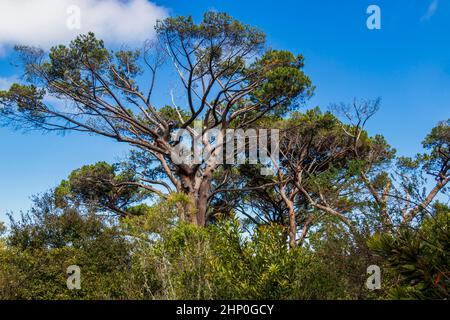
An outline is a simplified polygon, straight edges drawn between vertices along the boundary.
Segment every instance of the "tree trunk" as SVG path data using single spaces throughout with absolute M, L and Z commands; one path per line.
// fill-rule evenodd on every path
M 291 248 L 295 248 L 297 245 L 297 224 L 295 211 L 293 201 L 287 197 L 284 186 L 280 186 L 280 194 L 288 209 L 289 230 L 288 234 L 289 238 L 289 243 Z
M 182 192 L 186 194 L 190 200 L 185 208 L 185 212 L 186 220 L 195 225 L 201 227 L 205 227 L 208 219 L 208 207 L 209 197 L 211 185 L 211 180 L 208 176 L 198 177 L 189 177 L 187 176 L 182 179 L 183 183 L 183 188 Z
M 206 224 L 208 216 L 208 200 L 210 189 L 210 185 L 211 183 L 209 179 L 203 179 L 200 185 L 200 187 L 198 191 L 197 202 L 196 200 L 197 213 L 196 215 L 197 225 L 202 227 L 206 226 Z
M 289 240 L 290 246 L 291 248 L 295 248 L 297 245 L 297 238 L 296 240 L 297 228 L 296 215 L 294 210 L 293 207 L 289 207 L 288 209 L 289 219 Z

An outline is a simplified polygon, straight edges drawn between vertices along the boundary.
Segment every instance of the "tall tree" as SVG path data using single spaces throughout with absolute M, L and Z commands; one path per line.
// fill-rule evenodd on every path
M 277 168 L 275 176 L 261 176 L 256 169 L 247 165 L 241 166 L 239 173 L 241 179 L 236 179 L 226 190 L 231 191 L 246 192 L 244 197 L 235 196 L 232 207 L 244 213 L 253 223 L 270 222 L 282 223 L 286 227 L 290 243 L 292 247 L 302 243 L 312 226 L 323 221 L 324 215 L 331 216 L 345 224 L 350 231 L 359 233 L 362 226 L 373 231 L 391 232 L 400 224 L 411 224 L 415 217 L 430 210 L 434 201 L 447 192 L 449 155 L 448 150 L 448 122 L 442 122 L 426 137 L 423 146 L 431 152 L 418 155 L 414 159 L 406 158 L 396 158 L 395 152 L 381 135 L 369 136 L 364 126 L 378 109 L 380 99 L 376 100 L 356 100 L 350 104 L 334 105 L 332 109 L 345 117 L 349 123 L 342 122 L 329 112 L 323 113 L 318 109 L 308 111 L 304 113 L 293 113 L 290 118 L 277 121 L 277 126 L 281 129 L 280 140 L 280 163 L 273 163 Z M 436 183 L 428 192 L 426 175 L 434 177 Z
M 273 222 L 282 224 L 286 227 L 291 247 L 304 242 L 311 227 L 322 220 L 324 214 L 332 216 L 336 220 L 343 222 L 349 228 L 354 228 L 350 216 L 360 204 L 357 196 L 363 189 L 356 170 L 359 161 L 364 161 L 363 157 L 355 158 L 353 151 L 353 141 L 343 129 L 343 124 L 330 112 L 322 113 L 319 108 L 314 108 L 303 113 L 297 112 L 292 113 L 289 118 L 281 119 L 269 125 L 280 128 L 280 141 L 279 145 L 280 157 L 279 161 L 274 160 L 275 174 L 271 176 L 264 176 L 258 173 L 258 168 L 248 165 L 241 166 L 238 174 L 241 179 L 235 179 L 225 190 L 240 193 L 245 192 L 244 196 L 236 195 L 237 201 L 231 205 L 251 219 L 255 224 Z
M 391 227 L 393 222 L 390 215 L 394 216 L 399 213 L 402 224 L 409 224 L 421 213 L 430 213 L 434 202 L 439 195 L 448 194 L 448 184 L 450 180 L 450 120 L 442 121 L 427 135 L 422 143 L 423 148 L 428 152 L 421 153 L 412 158 L 408 157 L 398 157 L 394 167 L 393 162 L 395 151 L 390 148 L 381 136 L 375 137 L 372 144 L 366 145 L 371 148 L 364 148 L 366 133 L 364 127 L 367 122 L 376 112 L 379 106 L 379 100 L 371 101 L 356 101 L 352 104 L 342 104 L 334 106 L 335 110 L 344 115 L 352 124 L 351 130 L 345 130 L 346 134 L 354 141 L 353 152 L 357 158 L 365 155 L 366 162 L 359 169 L 360 177 L 375 202 L 385 229 Z M 429 189 L 429 180 L 431 176 L 433 180 L 431 189 Z
M 156 28 L 158 37 L 155 43 L 148 44 L 141 50 L 111 52 L 91 33 L 77 37 L 69 46 L 62 45 L 52 48 L 48 54 L 36 48 L 24 47 L 17 48 L 24 62 L 27 84 L 15 84 L 7 91 L 0 91 L 1 118 L 3 123 L 21 128 L 51 131 L 78 131 L 99 134 L 128 144 L 144 151 L 153 170 L 163 174 L 155 180 L 149 179 L 143 182 L 164 190 L 169 182 L 172 190 L 189 195 L 191 202 L 186 215 L 191 222 L 202 226 L 206 224 L 214 171 L 221 166 L 217 156 L 221 148 L 211 147 L 210 156 L 197 163 L 179 163 L 173 159 L 180 139 L 172 135 L 178 129 L 186 129 L 208 146 L 207 129 L 217 129 L 223 134 L 227 128 L 248 128 L 258 120 L 270 114 L 282 115 L 291 108 L 297 106 L 297 102 L 310 96 L 313 88 L 310 80 L 303 72 L 303 57 L 294 55 L 287 51 L 270 50 L 265 47 L 265 36 L 261 31 L 243 24 L 224 13 L 207 12 L 200 23 L 196 24 L 191 17 L 175 17 L 159 22 Z M 183 92 L 176 93 L 183 101 L 172 96 L 171 117 L 167 117 L 167 110 L 157 106 L 153 98 L 158 72 L 164 63 L 171 65 L 179 78 Z M 145 92 L 142 88 L 141 77 L 148 79 Z M 55 97 L 60 102 L 52 103 L 47 97 Z M 194 123 L 201 127 L 201 133 L 195 130 Z

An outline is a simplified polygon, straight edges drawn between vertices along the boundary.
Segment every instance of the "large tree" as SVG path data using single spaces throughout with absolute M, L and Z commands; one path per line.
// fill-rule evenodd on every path
M 422 146 L 431 152 L 417 155 L 414 159 L 401 157 L 396 158 L 396 152 L 381 135 L 370 136 L 365 129 L 365 125 L 378 109 L 381 100 L 356 100 L 350 104 L 333 105 L 332 109 L 348 121 L 342 121 L 330 112 L 322 113 L 318 108 L 309 110 L 304 113 L 295 112 L 289 117 L 270 124 L 280 128 L 280 161 L 273 164 L 277 169 L 273 176 L 263 176 L 255 166 L 241 165 L 234 179 L 223 190 L 228 192 L 228 197 L 220 196 L 222 201 L 215 203 L 220 211 L 227 207 L 242 213 L 252 222 L 258 224 L 272 222 L 285 225 L 291 247 L 303 243 L 311 228 L 323 222 L 327 216 L 345 225 L 357 237 L 361 230 L 380 231 L 391 233 L 400 225 L 415 225 L 426 213 L 430 213 L 434 202 L 447 193 L 449 177 L 448 121 L 439 123 L 426 138 Z M 428 177 L 433 177 L 436 184 L 430 184 Z
M 380 135 L 367 144 L 366 132 L 364 127 L 367 122 L 378 110 L 379 101 L 356 101 L 351 104 L 342 104 L 334 106 L 335 110 L 344 116 L 352 125 L 351 129 L 344 132 L 353 140 L 353 152 L 355 157 L 366 159 L 358 169 L 360 178 L 374 202 L 374 206 L 378 212 L 385 230 L 390 228 L 394 222 L 405 225 L 413 224 L 415 218 L 423 218 L 424 214 L 430 214 L 434 203 L 441 195 L 448 195 L 448 184 L 450 180 L 450 120 L 442 121 L 437 124 L 425 138 L 422 145 L 426 152 L 418 154 L 414 157 L 394 157 L 394 152 Z
M 249 128 L 258 120 L 269 115 L 282 115 L 312 93 L 311 81 L 303 72 L 303 58 L 286 51 L 266 49 L 264 33 L 254 28 L 243 24 L 224 13 L 207 12 L 200 23 L 196 24 L 191 17 L 169 18 L 157 24 L 157 40 L 146 44 L 143 49 L 111 51 L 91 33 L 77 37 L 69 46 L 62 45 L 52 48 L 49 53 L 30 47 L 17 47 L 18 52 L 23 59 L 27 83 L 12 85 L 8 91 L 0 91 L 1 120 L 5 124 L 21 128 L 51 131 L 78 131 L 92 133 L 108 137 L 140 149 L 147 158 L 147 177 L 140 185 L 150 191 L 169 192 L 175 191 L 189 195 L 191 203 L 186 212 L 187 219 L 198 225 L 205 225 L 208 218 L 208 206 L 211 199 L 213 174 L 220 166 L 218 154 L 221 148 L 213 147 L 207 137 L 208 129 L 217 129 L 223 134 L 227 128 Z M 180 163 L 172 160 L 180 139 L 172 134 L 178 129 L 184 129 L 211 148 L 210 156 L 197 163 Z M 181 92 L 171 91 L 171 87 L 166 87 L 164 92 L 172 92 L 172 106 L 159 105 L 153 97 L 154 91 L 165 87 L 156 83 L 159 70 L 166 69 L 167 65 L 171 66 L 180 81 Z M 194 127 L 203 129 L 200 134 Z

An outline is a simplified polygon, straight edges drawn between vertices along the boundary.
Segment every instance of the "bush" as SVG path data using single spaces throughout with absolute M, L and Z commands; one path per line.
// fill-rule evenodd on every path
M 364 288 L 366 268 L 372 258 L 368 252 L 342 229 L 331 222 L 317 227 L 305 247 L 289 249 L 285 228 L 277 224 L 263 225 L 247 230 L 236 217 L 223 218 L 203 229 L 179 220 L 179 214 L 189 202 L 185 196 L 175 194 L 165 201 L 152 205 L 142 205 L 132 209 L 140 214 L 117 220 L 107 219 L 72 208 L 56 209 L 44 201 L 39 203 L 30 216 L 24 216 L 20 222 L 13 222 L 6 242 L 0 249 L 0 297 L 4 299 L 360 299 L 369 296 Z M 66 286 L 67 275 L 66 270 L 69 265 L 78 265 L 81 269 L 81 290 L 68 290 Z
M 374 236 L 369 242 L 369 246 L 384 259 L 389 270 L 399 280 L 391 289 L 387 297 L 397 299 L 450 299 L 450 209 L 446 206 L 437 203 L 434 208 L 434 214 L 424 219 L 416 230 L 411 228 L 404 227 L 399 230 L 397 234 L 391 235 L 386 234 Z
M 32 215 L 26 215 L 18 222 L 12 221 L 10 233 L 4 246 L 0 248 L 0 298 L 5 299 L 109 299 L 126 298 L 125 290 L 128 283 L 126 279 L 131 268 L 130 248 L 118 229 L 103 219 L 92 214 L 88 215 L 81 215 L 78 211 L 71 209 L 57 212 L 50 210 L 48 206 L 38 207 L 33 210 Z M 68 276 L 66 272 L 69 265 L 78 265 L 81 269 L 81 290 L 68 290 L 66 283 Z

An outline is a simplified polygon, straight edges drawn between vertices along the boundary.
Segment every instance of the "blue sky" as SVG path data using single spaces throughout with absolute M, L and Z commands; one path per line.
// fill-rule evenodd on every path
M 382 98 L 381 110 L 367 126 L 371 134 L 382 133 L 401 155 L 412 155 L 421 151 L 420 144 L 423 138 L 438 121 L 450 118 L 450 0 L 373 0 L 369 1 L 361 0 L 332 1 L 328 0 L 307 1 L 225 0 L 218 1 L 194 0 L 176 0 L 172 1 L 151 1 L 169 15 L 192 15 L 198 20 L 206 10 L 225 11 L 246 23 L 257 26 L 267 33 L 269 46 L 279 49 L 285 49 L 304 54 L 306 66 L 305 70 L 317 87 L 315 95 L 308 103 L 308 107 L 319 106 L 325 108 L 334 102 L 348 102 L 355 98 Z M 114 161 L 125 155 L 127 147 L 103 138 L 77 134 L 69 134 L 64 137 L 33 132 L 25 134 L 0 127 L 0 220 L 5 220 L 5 212 L 29 209 L 31 195 L 45 191 L 54 186 L 74 169 L 82 165 L 102 160 Z M 0 24 L 0 87 L 20 75 L 20 70 L 11 65 L 12 59 L 10 48 L 13 37 L 5 38 L 5 23 Z M 369 30 L 366 26 L 366 8 L 374 3 L 381 8 L 381 30 Z M 132 18 L 143 10 L 128 11 Z M 140 24 L 145 16 L 129 20 Z M 26 32 L 26 21 L 19 32 Z M 103 30 L 105 37 L 115 38 Z M 90 0 L 93 4 L 103 0 Z M 148 26 L 137 26 L 143 30 Z

